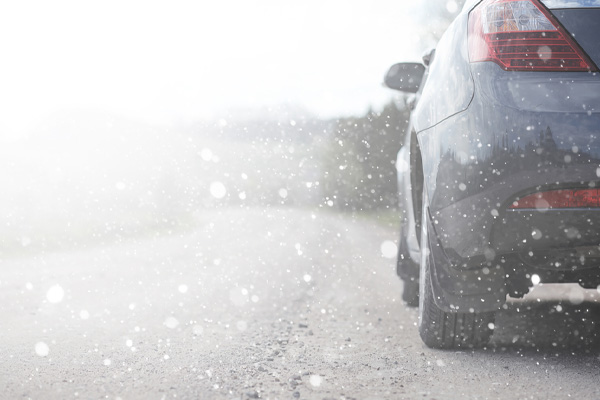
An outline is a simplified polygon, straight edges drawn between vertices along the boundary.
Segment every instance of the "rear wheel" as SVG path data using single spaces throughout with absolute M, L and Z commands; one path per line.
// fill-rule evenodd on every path
M 402 299 L 406 304 L 407 306 L 412 307 L 419 307 L 419 284 L 418 280 L 408 278 L 403 280 Z
M 401 278 L 403 282 L 402 295 L 402 299 L 408 307 L 417 307 L 419 304 L 419 282 L 418 278 L 419 272 L 419 265 L 411 259 L 406 240 L 405 226 L 407 222 L 404 220 L 401 228 L 402 232 L 399 242 L 397 261 L 397 273 Z
M 428 224 L 429 214 L 424 202 L 421 227 L 421 246 L 422 250 L 420 274 L 419 313 L 419 332 L 422 339 L 428 347 L 444 349 L 481 347 L 486 345 L 493 333 L 495 312 L 474 313 L 446 312 L 440 309 L 435 303 L 431 279 L 432 247 L 438 245 L 436 238 L 430 235 Z

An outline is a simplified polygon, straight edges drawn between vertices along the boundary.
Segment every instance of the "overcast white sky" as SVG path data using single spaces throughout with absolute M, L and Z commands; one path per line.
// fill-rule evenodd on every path
M 286 1 L 278 0 L 172 1 L 105 1 L 4 1 L 0 7 L 0 108 L 0 129 L 6 130 L 22 127 L 57 110 L 76 108 L 105 110 L 151 121 L 168 122 L 211 117 L 232 108 L 260 107 L 284 102 L 302 106 L 318 115 L 326 117 L 363 112 L 370 104 L 379 105 L 391 93 L 380 86 L 385 69 L 396 61 L 417 59 L 422 50 L 412 23 L 410 8 L 416 3 L 403 0 L 320 0 Z

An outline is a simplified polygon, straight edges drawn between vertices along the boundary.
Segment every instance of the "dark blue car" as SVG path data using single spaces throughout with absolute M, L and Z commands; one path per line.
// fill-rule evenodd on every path
M 536 283 L 578 283 L 585 288 L 597 288 L 600 283 L 600 53 L 600 0 L 471 0 L 467 4 L 442 37 L 436 49 L 426 54 L 422 64 L 406 63 L 393 65 L 386 77 L 386 84 L 393 89 L 415 93 L 416 103 L 403 147 L 398 156 L 397 164 L 403 218 L 399 246 L 398 273 L 404 282 L 403 298 L 410 305 L 419 306 L 419 332 L 427 346 L 439 348 L 485 346 L 494 331 L 494 313 L 505 303 L 507 295 L 520 298 Z

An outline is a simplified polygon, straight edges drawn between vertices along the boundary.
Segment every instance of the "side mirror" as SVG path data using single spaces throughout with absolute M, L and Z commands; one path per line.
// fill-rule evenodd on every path
M 405 92 L 416 93 L 418 90 L 422 81 L 425 71 L 425 66 L 419 63 L 400 63 L 392 65 L 386 75 L 384 81 L 385 85 L 389 88 Z
M 427 50 L 422 57 L 423 63 L 425 66 L 429 66 L 433 60 L 433 59 L 435 55 L 435 48 L 434 48 Z

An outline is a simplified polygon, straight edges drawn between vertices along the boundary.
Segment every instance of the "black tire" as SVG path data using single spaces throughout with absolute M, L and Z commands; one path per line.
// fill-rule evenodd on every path
M 403 279 L 402 298 L 406 305 L 410 307 L 419 307 L 419 284 L 418 280 Z
M 435 303 L 432 288 L 430 263 L 433 262 L 430 246 L 438 241 L 429 237 L 427 217 L 429 218 L 427 208 L 424 208 L 421 227 L 422 233 L 421 240 L 422 252 L 420 274 L 420 283 L 421 281 L 419 308 L 419 332 L 423 341 L 428 347 L 442 349 L 465 348 L 474 348 L 486 346 L 493 333 L 495 312 L 473 313 L 447 312 L 440 309 Z
M 419 265 L 412 260 L 410 254 L 406 240 L 408 219 L 404 218 L 402 221 L 401 230 L 399 241 L 397 259 L 397 274 L 403 280 L 402 297 L 403 302 L 409 307 L 418 307 L 419 303 Z

